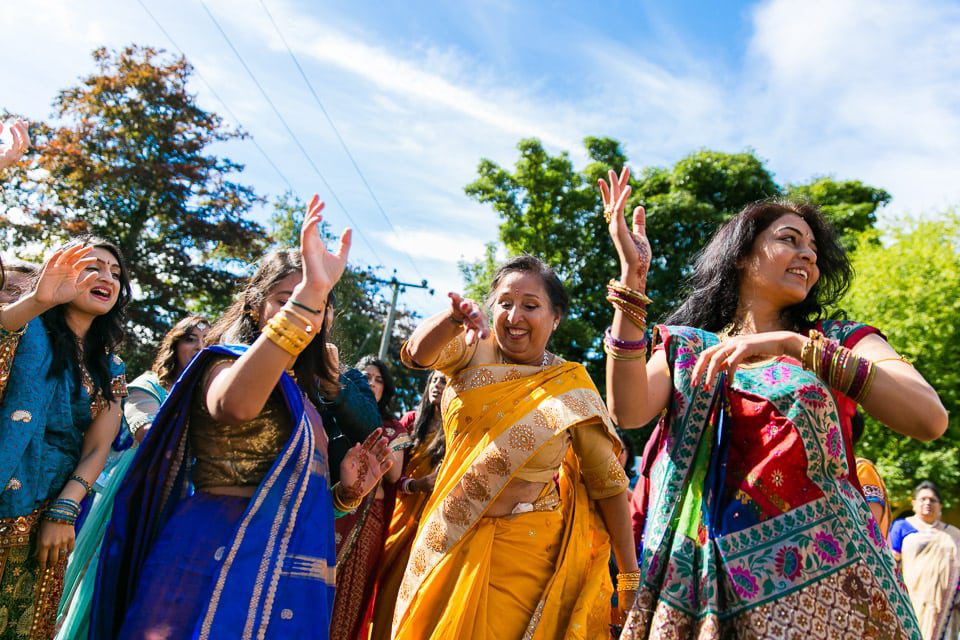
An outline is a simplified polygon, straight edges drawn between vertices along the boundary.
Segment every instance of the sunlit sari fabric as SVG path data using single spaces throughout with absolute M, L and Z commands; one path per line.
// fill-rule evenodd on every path
M 641 559 L 642 584 L 621 638 L 659 638 L 718 640 L 722 638 L 826 638 L 919 639 L 915 618 L 878 524 L 853 483 L 838 407 L 832 391 L 815 375 L 802 369 L 797 361 L 785 357 L 739 368 L 731 385 L 724 379 L 710 391 L 691 385 L 691 374 L 701 351 L 719 342 L 715 334 L 692 328 L 659 326 L 656 333 L 665 350 L 675 389 L 662 425 L 666 435 L 651 467 L 651 486 Z M 824 322 L 824 334 L 847 345 L 864 325 Z
M 603 478 L 582 478 L 574 447 L 568 448 L 559 473 L 560 507 L 494 518 L 483 515 L 504 487 L 545 444 L 569 431 L 594 425 L 604 429 L 614 452 L 619 444 L 601 399 L 582 364 L 564 363 L 547 368 L 510 365 L 491 365 L 466 368 L 452 377 L 444 394 L 442 410 L 447 449 L 432 496 L 426 506 L 398 594 L 394 620 L 394 637 L 400 640 L 455 638 L 469 640 L 501 638 L 596 638 L 608 635 L 609 604 L 612 588 L 607 569 L 610 548 L 608 536 L 588 495 L 587 482 L 604 483 L 608 472 L 618 492 L 627 485 L 621 468 L 605 470 Z M 552 481 L 545 486 L 544 494 L 555 491 Z
M 174 636 L 213 639 L 327 637 L 335 585 L 334 515 L 328 481 L 325 437 L 316 411 L 306 402 L 294 379 L 283 373 L 278 384 L 293 424 L 291 437 L 251 499 L 192 492 L 188 432 L 191 399 L 207 365 L 217 357 L 242 355 L 245 346 L 211 346 L 196 356 L 170 392 L 117 495 L 113 515 L 104 540 L 91 621 L 91 639 L 117 638 L 129 609 L 138 603 L 138 587 L 145 576 L 161 583 L 164 569 L 168 575 L 165 584 L 177 584 L 178 562 L 186 559 L 201 572 L 210 574 L 182 604 L 175 605 L 182 594 L 162 592 L 142 593 L 140 599 L 153 608 L 181 606 L 166 615 L 179 624 L 178 613 L 198 612 L 186 625 L 193 633 Z M 226 533 L 223 547 L 211 550 L 202 567 L 194 552 Z M 156 546 L 168 552 L 168 564 L 150 554 Z
M 422 492 L 398 493 L 388 530 L 378 575 L 371 631 L 371 640 L 390 640 L 392 624 L 397 596 L 422 514 L 430 495 Z M 404 476 L 414 479 L 427 477 L 435 468 L 431 446 L 432 438 L 419 443 L 405 455 L 406 461 L 403 471 Z M 409 422 L 408 427 L 412 427 L 414 419 L 400 421 Z M 433 438 L 441 435 L 438 429 Z M 415 416 L 415 412 L 410 412 L 410 416 Z

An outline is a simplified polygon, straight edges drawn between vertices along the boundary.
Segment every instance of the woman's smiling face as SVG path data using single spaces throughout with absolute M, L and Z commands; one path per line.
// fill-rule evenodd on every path
M 549 338 L 559 322 L 559 316 L 554 310 L 541 277 L 534 273 L 517 271 L 506 274 L 491 297 L 493 316 L 493 328 L 496 341 L 506 360 L 514 363 L 535 365 L 541 363 Z

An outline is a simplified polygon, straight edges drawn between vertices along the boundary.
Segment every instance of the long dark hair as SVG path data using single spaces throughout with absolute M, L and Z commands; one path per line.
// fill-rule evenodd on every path
M 120 269 L 120 289 L 117 301 L 108 312 L 95 318 L 83 339 L 82 350 L 82 364 L 89 374 L 95 386 L 107 402 L 115 399 L 111 388 L 110 361 L 111 355 L 123 341 L 126 309 L 132 298 L 129 273 L 119 248 L 111 242 L 100 237 L 85 235 L 64 246 L 83 245 L 108 250 L 117 261 Z M 66 320 L 66 312 L 69 302 L 56 306 L 40 315 L 51 343 L 52 357 L 48 377 L 52 378 L 60 376 L 72 366 L 77 394 L 82 386 L 80 366 L 81 356 L 77 337 L 69 327 Z
M 833 228 L 818 208 L 810 203 L 773 199 L 751 203 L 720 228 L 697 258 L 693 274 L 688 281 L 689 295 L 666 320 L 667 324 L 691 326 L 714 332 L 719 331 L 734 321 L 739 303 L 742 261 L 749 256 L 759 235 L 776 220 L 785 215 L 794 214 L 802 218 L 811 228 L 817 247 L 817 266 L 821 275 L 804 300 L 781 311 L 781 320 L 790 330 L 803 331 L 827 315 L 826 309 L 836 304 L 846 291 L 853 275 L 852 266 Z
M 254 274 L 248 279 L 235 300 L 220 319 L 214 325 L 206 337 L 206 344 L 228 343 L 251 345 L 261 333 L 258 323 L 266 297 L 280 281 L 292 274 L 302 272 L 302 259 L 299 249 L 286 249 L 269 252 L 260 262 Z M 293 368 L 300 387 L 312 401 L 332 400 L 339 393 L 339 379 L 327 349 L 327 331 L 324 322 L 319 322 L 319 332 L 296 360 Z
M 393 419 L 393 415 L 390 409 L 390 405 L 393 399 L 395 392 L 395 384 L 392 375 L 384 362 L 373 355 L 366 355 L 354 367 L 362 372 L 367 366 L 373 366 L 377 368 L 383 380 L 383 389 L 381 397 L 378 403 L 378 409 L 382 419 L 385 420 Z
M 151 369 L 157 376 L 162 386 L 168 389 L 172 386 L 180 372 L 176 351 L 177 347 L 190 333 L 195 328 L 209 327 L 210 323 L 208 319 L 202 316 L 187 316 L 179 321 L 167 332 L 162 341 Z
M 413 447 L 417 447 L 428 437 L 429 427 L 434 418 L 437 408 L 434 404 L 430 402 L 429 395 L 430 388 L 435 377 L 444 374 L 435 370 L 430 372 L 425 385 L 416 411 L 416 415 L 413 426 L 413 432 L 415 436 Z M 445 437 L 442 425 L 437 431 L 428 451 L 431 461 L 434 466 L 442 460 L 445 454 Z

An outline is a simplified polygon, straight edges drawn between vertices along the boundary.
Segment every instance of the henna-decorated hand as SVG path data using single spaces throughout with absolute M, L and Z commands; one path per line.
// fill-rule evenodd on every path
M 734 336 L 703 351 L 700 355 L 692 373 L 692 384 L 697 387 L 703 379 L 705 389 L 711 389 L 722 370 L 727 372 L 727 381 L 731 380 L 739 365 L 757 357 L 772 357 L 788 355 L 799 359 L 803 344 L 808 339 L 799 334 L 787 331 L 778 331 Z
M 366 438 L 363 444 L 356 444 L 349 450 L 340 466 L 340 488 L 342 498 L 348 502 L 353 502 L 367 495 L 377 484 L 381 478 L 391 467 L 393 463 L 389 456 L 390 452 L 387 438 L 382 437 L 383 429 L 379 428 Z
M 604 214 L 608 223 L 608 229 L 618 253 L 621 265 L 621 279 L 624 284 L 632 288 L 645 290 L 646 280 L 652 258 L 651 246 L 645 232 L 645 208 L 639 207 L 634 208 L 632 228 L 627 227 L 624 215 L 624 208 L 633 188 L 628 185 L 630 170 L 624 166 L 619 176 L 613 170 L 609 170 L 609 183 L 601 179 L 598 183 L 604 204 Z
M 471 345 L 479 339 L 485 339 L 489 334 L 489 328 L 485 313 L 478 303 L 468 298 L 463 298 L 455 292 L 449 292 L 449 296 L 451 300 L 451 317 L 456 321 L 462 323 L 466 332 L 465 339 L 467 345 Z

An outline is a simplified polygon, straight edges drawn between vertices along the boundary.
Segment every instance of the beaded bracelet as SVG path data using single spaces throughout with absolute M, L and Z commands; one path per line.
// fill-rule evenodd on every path
M 74 481 L 80 484 L 84 487 L 86 491 L 86 495 L 91 495 L 94 491 L 93 486 L 80 476 L 75 474 L 71 476 L 69 480 Z

